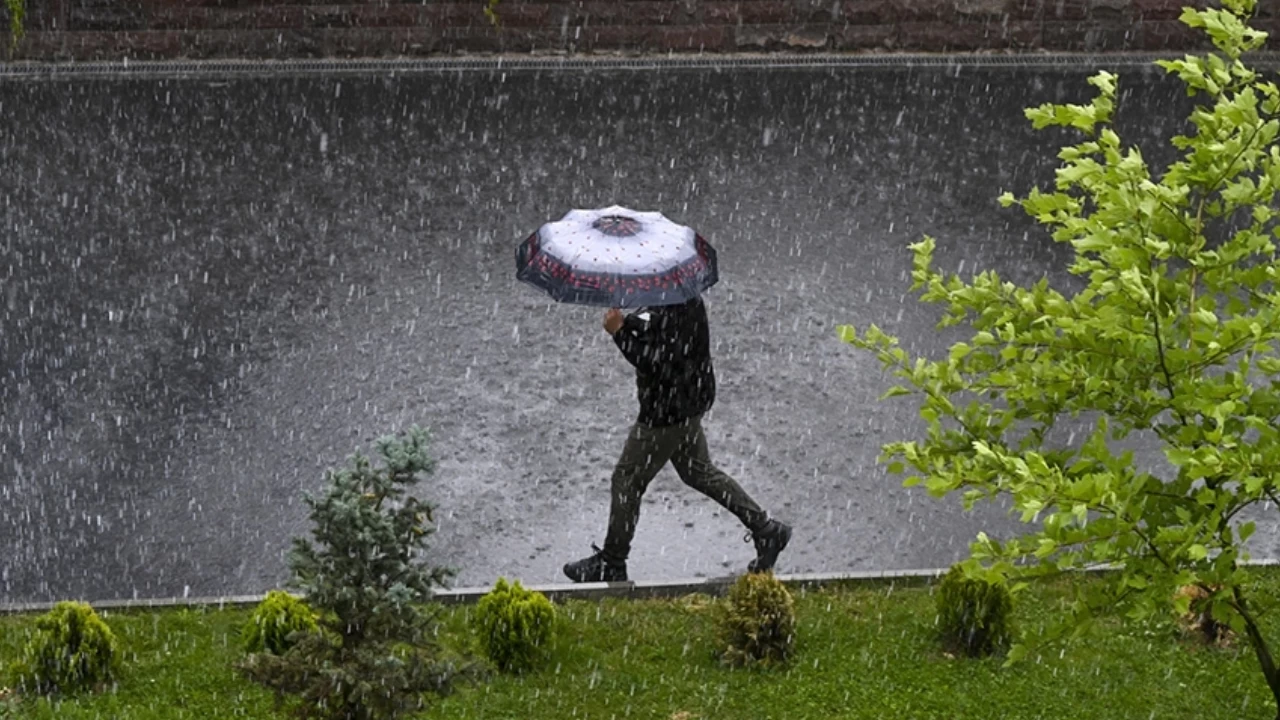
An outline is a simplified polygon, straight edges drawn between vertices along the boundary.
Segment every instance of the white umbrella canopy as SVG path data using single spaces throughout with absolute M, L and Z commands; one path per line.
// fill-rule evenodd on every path
M 620 308 L 680 304 L 699 295 L 718 281 L 715 249 L 692 228 L 675 223 L 658 212 L 643 212 L 616 205 L 604 208 L 571 210 L 558 221 L 545 223 L 516 249 L 517 278 L 547 292 L 556 302 Z

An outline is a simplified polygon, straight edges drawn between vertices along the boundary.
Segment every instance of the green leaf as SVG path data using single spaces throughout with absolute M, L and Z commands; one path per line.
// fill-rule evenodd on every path
M 1239 539 L 1242 543 L 1248 540 L 1253 535 L 1256 530 L 1256 524 L 1252 520 L 1241 525 L 1238 530 Z
M 1007 668 L 1025 659 L 1027 655 L 1027 648 L 1025 644 L 1021 643 L 1015 643 L 1007 650 L 1006 659 L 1002 666 Z
M 1035 552 L 1035 557 L 1043 558 L 1052 554 L 1057 548 L 1057 544 L 1053 539 L 1041 537 L 1038 542 L 1039 546 Z
M 1207 548 L 1200 544 L 1194 544 L 1188 547 L 1187 554 L 1188 558 L 1193 561 L 1197 561 L 1204 560 L 1208 556 Z
M 880 396 L 878 400 L 882 400 L 890 398 L 907 395 L 911 395 L 913 391 L 903 386 L 893 386 Z

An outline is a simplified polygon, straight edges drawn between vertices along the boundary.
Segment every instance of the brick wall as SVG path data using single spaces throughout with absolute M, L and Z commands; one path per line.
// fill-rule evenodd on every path
M 14 56 L 34 60 L 247 57 L 251 58 L 420 56 L 464 53 L 749 52 L 772 51 L 807 52 L 1091 52 L 1188 50 L 1206 47 L 1201 36 L 1176 20 L 1184 4 L 1203 6 L 1206 0 L 579 0 L 575 1 L 499 0 L 500 26 L 494 27 L 484 13 L 485 1 L 445 2 L 427 0 L 29 0 L 28 35 Z M 1262 0 L 1254 25 L 1280 38 L 1280 0 Z

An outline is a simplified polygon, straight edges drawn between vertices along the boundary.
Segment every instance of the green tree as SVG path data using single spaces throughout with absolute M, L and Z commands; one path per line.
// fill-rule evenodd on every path
M 500 18 L 497 11 L 499 0 L 486 0 L 483 10 L 485 16 L 494 27 L 500 27 Z
M 1101 609 L 1121 608 L 1135 619 L 1187 606 L 1186 593 L 1174 600 L 1177 587 L 1194 584 L 1212 595 L 1212 614 L 1246 635 L 1279 706 L 1280 674 L 1258 618 L 1263 600 L 1252 588 L 1245 543 L 1255 527 L 1239 514 L 1268 500 L 1280 504 L 1280 359 L 1274 349 L 1280 330 L 1280 293 L 1276 285 L 1277 191 L 1280 187 L 1280 91 L 1241 60 L 1264 43 L 1266 34 L 1250 27 L 1255 0 L 1223 0 L 1221 8 L 1183 10 L 1181 22 L 1207 33 L 1218 51 L 1157 64 L 1180 78 L 1196 102 L 1188 133 L 1171 139 L 1179 158 L 1155 176 L 1137 147 L 1125 146 L 1113 128 L 1117 76 L 1101 71 L 1089 79 L 1097 94 L 1089 104 L 1046 104 L 1025 112 L 1037 129 L 1055 125 L 1080 131 L 1084 141 L 1062 149 L 1053 191 L 1032 190 L 1023 199 L 1004 193 L 1001 205 L 1018 205 L 1075 251 L 1069 271 L 1087 280 L 1087 287 L 1066 295 L 1043 281 L 1024 288 L 985 271 L 968 281 L 932 268 L 933 237 L 913 244 L 912 288 L 927 302 L 944 306 L 940 327 L 969 324 L 972 338 L 952 345 L 945 359 L 913 358 L 880 328 L 839 327 L 841 338 L 876 355 L 903 382 L 885 394 L 916 396 L 927 428 L 925 439 L 887 443 L 882 459 L 936 496 L 961 491 L 966 509 L 982 498 L 1007 500 L 1035 530 L 1001 542 L 980 533 L 964 566 L 971 577 L 1028 579 L 1101 564 L 1115 567 L 1100 583 L 1084 583 L 1070 617 L 1058 630 L 1082 632 Z M 1163 477 L 1136 469 L 1130 452 L 1117 452 L 1110 443 L 1137 431 L 1157 438 L 1172 469 Z M 1054 424 L 1080 415 L 1093 425 L 1083 443 L 1060 448 L 1046 439 Z M 1025 643 L 1012 649 L 1011 661 L 1027 653 Z
M 238 666 L 246 676 L 275 690 L 279 705 L 287 693 L 301 696 L 298 715 L 343 720 L 370 720 L 394 717 L 421 707 L 424 692 L 446 692 L 457 668 L 441 660 L 433 639 L 437 615 L 423 609 L 437 586 L 443 585 L 454 572 L 418 562 L 431 528 L 433 506 L 404 493 L 432 468 L 425 431 L 415 426 L 402 437 L 381 437 L 376 444 L 385 464 L 377 468 L 360 452 L 351 457 L 347 468 L 326 472 L 328 491 L 320 500 L 307 495 L 316 543 L 296 537 L 289 559 L 293 575 L 289 586 L 305 594 L 308 604 L 321 613 L 318 632 L 303 633 L 285 655 L 253 654 Z
M 25 35 L 25 0 L 5 0 L 5 6 L 8 12 L 9 17 L 10 35 L 11 38 L 10 47 L 11 54 Z

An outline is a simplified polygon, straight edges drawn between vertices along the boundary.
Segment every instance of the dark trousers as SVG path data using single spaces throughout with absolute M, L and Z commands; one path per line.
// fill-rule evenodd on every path
M 678 424 L 666 427 L 651 427 L 637 423 L 632 428 L 612 477 L 610 518 L 604 548 L 605 556 L 610 560 L 623 561 L 627 559 L 639 517 L 642 497 L 650 483 L 664 465 L 670 461 L 684 483 L 717 502 L 734 515 L 751 531 L 758 531 L 767 524 L 768 516 L 731 476 L 714 466 L 709 455 L 705 436 L 698 416 Z

